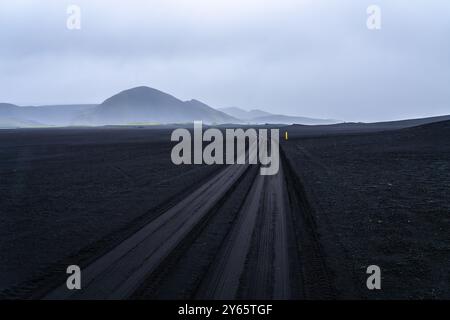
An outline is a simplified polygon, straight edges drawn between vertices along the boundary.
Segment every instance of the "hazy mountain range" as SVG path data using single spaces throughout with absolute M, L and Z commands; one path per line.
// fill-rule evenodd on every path
M 343 122 L 338 120 L 326 119 L 317 119 L 305 117 L 294 116 L 290 116 L 278 114 L 274 114 L 261 110 L 255 109 L 248 111 L 235 107 L 231 107 L 227 108 L 221 108 L 217 109 L 234 117 L 242 120 L 246 123 L 259 124 L 293 124 L 316 125 L 333 124 Z
M 249 123 L 259 124 L 264 123 L 291 124 L 295 123 L 302 124 L 324 124 L 335 123 L 339 121 L 277 115 L 259 110 L 246 111 L 239 108 L 227 108 L 215 109 L 197 100 L 182 101 L 171 95 L 149 87 L 136 87 L 119 93 L 107 99 L 100 104 L 61 105 L 41 106 L 21 106 L 5 103 L 0 103 L 0 128 L 52 126 L 74 126 L 81 125 L 85 126 L 138 124 L 167 123 L 185 123 L 200 120 L 207 124 L 215 124 L 234 123 L 238 124 Z
M 91 110 L 97 106 L 95 105 L 63 105 L 20 107 L 12 104 L 0 103 L 0 128 L 21 127 L 57 126 L 66 126 L 74 124 L 74 120 L 82 114 Z

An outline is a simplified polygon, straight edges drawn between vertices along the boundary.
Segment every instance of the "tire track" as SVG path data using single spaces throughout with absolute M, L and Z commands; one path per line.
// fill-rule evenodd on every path
M 317 231 L 314 216 L 314 211 L 309 202 L 303 184 L 300 179 L 295 173 L 290 162 L 286 157 L 282 149 L 280 149 L 281 162 L 286 172 L 286 181 L 292 215 L 292 222 L 295 232 L 293 241 L 296 243 L 299 259 L 299 270 L 302 280 L 301 287 L 303 299 L 334 299 L 336 296 L 336 290 L 329 271 Z
M 288 231 L 287 220 L 290 215 L 284 172 L 281 165 L 278 175 L 270 177 L 271 190 L 269 203 L 273 204 L 273 211 L 275 222 L 274 238 L 275 236 L 274 247 L 275 256 L 274 265 L 274 286 L 273 299 L 287 299 L 291 297 L 291 281 L 290 272 Z
M 199 288 L 196 299 L 215 299 L 219 300 L 240 299 L 289 299 L 294 296 L 291 287 L 297 287 L 292 285 L 292 281 L 297 281 L 291 274 L 291 261 L 297 257 L 295 250 L 291 252 L 288 222 L 290 211 L 283 168 L 281 166 L 278 174 L 271 176 L 257 176 L 251 190 L 240 211 L 237 219 L 211 266 L 209 271 Z
M 186 281 L 186 286 L 181 292 L 191 292 L 191 297 L 198 299 L 255 299 L 334 298 L 334 291 L 317 234 L 312 211 L 305 196 L 302 184 L 294 174 L 282 151 L 279 173 L 270 177 L 258 175 L 247 185 L 248 193 L 241 201 L 228 228 L 217 243 L 218 252 L 199 264 L 192 263 L 190 269 L 198 272 L 196 281 Z M 82 290 L 72 291 L 67 289 L 65 283 L 48 293 L 44 299 L 112 299 L 137 298 L 151 279 L 158 279 L 157 283 L 176 283 L 177 273 L 160 271 L 170 266 L 174 270 L 183 270 L 179 257 L 185 252 L 196 253 L 194 244 L 206 224 L 211 233 L 221 226 L 213 224 L 218 219 L 211 219 L 225 200 L 232 203 L 238 197 L 231 191 L 241 184 L 243 175 L 251 165 L 231 165 L 220 172 L 181 201 L 160 215 L 113 249 L 93 262 L 82 270 Z M 152 296 L 158 299 L 157 290 L 150 291 L 156 293 Z
M 208 213 L 211 209 L 226 193 L 247 169 L 249 165 L 232 165 L 222 171 L 179 203 L 147 225 L 106 254 L 98 259 L 82 271 L 82 290 L 72 291 L 68 290 L 64 284 L 47 294 L 43 299 L 118 299 L 127 298 L 138 288 L 141 283 L 169 254 Z
M 199 289 L 195 299 L 235 299 L 240 283 L 240 277 L 243 272 L 248 252 L 250 248 L 252 234 L 254 229 L 259 207 L 260 195 L 263 191 L 264 183 L 264 178 L 258 175 L 248 197 L 239 213 L 239 217 L 229 234 L 226 241 L 214 263 L 212 269 L 206 277 Z
M 170 255 L 144 282 L 141 287 L 132 295 L 131 299 L 162 299 L 164 300 L 193 299 L 201 282 L 205 276 L 212 260 L 219 250 L 225 238 L 228 234 L 245 200 L 250 192 L 254 180 L 258 174 L 259 170 L 258 166 L 250 166 L 249 168 L 235 185 L 223 199 L 217 203 L 215 207 L 203 222 L 190 233 L 187 239 L 180 244 Z

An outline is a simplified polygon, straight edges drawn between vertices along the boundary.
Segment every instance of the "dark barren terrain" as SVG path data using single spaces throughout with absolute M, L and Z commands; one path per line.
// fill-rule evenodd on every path
M 281 141 L 282 168 L 277 176 L 260 176 L 257 165 L 207 166 L 175 166 L 170 159 L 170 127 L 124 127 L 0 130 L 0 297 L 5 298 L 92 299 L 118 298 L 151 299 L 255 299 L 333 299 L 450 298 L 450 200 L 450 121 L 410 127 L 406 124 L 365 127 L 361 124 L 326 128 L 298 126 L 282 127 L 281 132 L 288 131 L 290 139 Z M 83 291 L 69 292 L 64 286 L 66 265 L 80 264 L 83 274 Z M 373 292 L 366 289 L 366 267 L 373 264 L 380 266 L 382 273 L 382 290 Z
M 290 131 L 291 139 L 282 146 L 290 167 L 300 183 L 301 190 L 309 203 L 323 251 L 339 297 L 346 298 L 387 298 L 391 299 L 426 298 L 450 298 L 450 173 L 450 120 L 401 130 L 371 133 L 326 134 L 307 137 L 295 129 Z M 382 291 L 369 292 L 365 287 L 366 267 L 373 264 L 382 268 Z
M 170 159 L 171 143 L 169 130 L 127 128 L 104 128 L 100 129 L 40 129 L 0 130 L 0 212 L 1 255 L 0 272 L 0 289 L 20 289 L 24 280 L 31 289 L 35 289 L 33 283 L 27 283 L 30 279 L 60 272 L 60 267 L 80 263 L 100 253 L 111 244 L 125 236 L 159 213 L 165 205 L 169 205 L 219 169 L 219 167 L 194 166 L 182 167 L 172 165 Z

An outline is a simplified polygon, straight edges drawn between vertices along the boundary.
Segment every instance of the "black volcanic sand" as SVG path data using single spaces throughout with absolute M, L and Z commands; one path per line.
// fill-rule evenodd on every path
M 287 180 L 299 182 L 306 195 L 308 213 L 313 215 L 315 231 L 338 298 L 450 298 L 450 121 L 412 128 L 378 133 L 337 132 L 294 126 L 288 128 L 289 141 L 282 140 L 281 146 L 292 170 L 300 178 Z M 43 283 L 50 283 L 56 273 L 65 276 L 64 269 L 68 264 L 84 264 L 109 249 L 194 189 L 223 166 L 174 166 L 170 160 L 171 142 L 169 129 L 109 127 L 105 128 L 0 130 L 0 297 L 25 297 Z M 222 205 L 186 251 L 175 252 L 175 257 L 184 263 L 177 265 L 168 263 L 163 271 L 172 276 L 149 279 L 140 292 L 144 298 L 183 298 L 191 296 L 235 215 L 237 206 L 242 202 L 251 185 L 255 173 L 249 173 L 238 187 Z M 365 286 L 367 265 L 379 265 L 382 270 L 382 291 L 369 292 Z
M 186 193 L 221 168 L 214 166 L 175 166 L 170 159 L 170 152 L 173 144 L 170 140 L 170 130 L 127 128 L 81 129 L 48 129 L 0 130 L 0 291 L 16 286 L 21 288 L 24 281 L 50 275 L 68 264 L 80 264 L 85 256 L 95 256 L 111 242 L 124 236 L 129 225 L 136 227 L 147 218 L 158 213 L 158 206 Z
M 442 122 L 425 126 L 379 133 L 328 135 L 312 137 L 303 137 L 300 131 L 290 130 L 290 140 L 282 142 L 282 148 L 302 183 L 313 211 L 319 237 L 339 298 L 403 299 L 408 298 L 450 298 L 450 122 Z M 366 288 L 366 267 L 373 264 L 382 268 L 382 290 L 374 292 Z

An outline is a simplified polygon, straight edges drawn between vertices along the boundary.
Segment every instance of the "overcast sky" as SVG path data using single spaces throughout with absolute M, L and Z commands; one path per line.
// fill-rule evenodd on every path
M 0 0 L 0 101 L 24 105 L 90 103 L 99 103 L 119 91 L 141 85 L 154 87 L 184 100 L 196 98 L 214 107 L 238 106 L 245 109 L 258 108 L 275 113 L 357 121 L 373 121 L 450 114 L 450 1 L 438 0 L 327 0 L 132 0 L 122 1 L 104 0 L 38 1 Z M 66 28 L 67 8 L 71 3 L 81 7 L 81 30 L 70 30 Z M 367 7 L 376 3 L 381 9 L 381 30 L 369 30 L 366 25 Z

